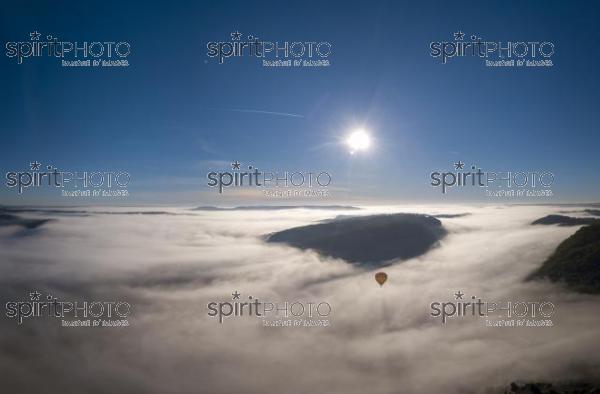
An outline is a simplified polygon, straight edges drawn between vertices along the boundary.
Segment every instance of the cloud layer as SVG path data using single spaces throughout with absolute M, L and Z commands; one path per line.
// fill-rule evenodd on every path
M 134 305 L 130 328 L 61 328 L 58 319 L 33 317 L 20 326 L 3 314 L 0 320 L 0 381 L 7 392 L 53 392 L 302 393 L 430 393 L 477 392 L 518 379 L 552 381 L 600 376 L 600 309 L 598 296 L 571 293 L 556 283 L 523 281 L 577 227 L 531 226 L 534 220 L 561 210 L 553 207 L 392 206 L 345 212 L 321 210 L 246 211 L 195 211 L 160 208 L 170 214 L 134 215 L 131 208 L 122 210 L 130 214 L 103 214 L 99 208 L 92 213 L 71 215 L 44 211 L 18 214 L 29 219 L 54 219 L 35 229 L 16 226 L 0 226 L 0 295 L 3 301 L 24 300 L 33 289 L 65 300 L 124 299 Z M 404 212 L 437 214 L 449 233 L 438 246 L 422 256 L 386 267 L 388 281 L 382 288 L 373 280 L 374 273 L 335 259 L 283 245 L 263 242 L 266 234 L 335 217 L 341 214 L 368 214 Z M 457 290 L 488 300 L 510 300 L 549 301 L 555 303 L 554 328 L 487 328 L 481 318 L 454 318 L 444 325 L 429 315 L 431 301 L 452 301 Z M 226 319 L 223 325 L 206 314 L 209 301 L 230 301 L 235 290 L 265 300 L 325 300 L 332 306 L 331 327 L 262 327 L 260 319 L 250 317 Z

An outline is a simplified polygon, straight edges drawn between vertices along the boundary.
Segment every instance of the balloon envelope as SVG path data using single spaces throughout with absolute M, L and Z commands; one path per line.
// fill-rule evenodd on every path
M 383 272 L 379 272 L 375 274 L 375 279 L 379 284 L 381 286 L 386 282 L 387 278 L 387 274 Z

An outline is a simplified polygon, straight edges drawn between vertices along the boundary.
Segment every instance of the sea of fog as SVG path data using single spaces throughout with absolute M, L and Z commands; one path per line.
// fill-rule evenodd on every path
M 372 207 L 349 211 L 320 209 L 200 211 L 178 208 L 106 208 L 30 209 L 11 213 L 22 218 L 53 219 L 33 229 L 14 224 L 0 227 L 0 294 L 2 309 L 0 320 L 0 385 L 7 392 L 84 393 L 108 392 L 123 393 L 477 393 L 515 381 L 556 381 L 600 377 L 600 297 L 575 293 L 558 284 L 543 281 L 525 282 L 525 278 L 543 263 L 558 245 L 580 227 L 534 226 L 530 222 L 551 213 L 580 210 L 555 206 L 445 206 L 425 205 Z M 449 234 L 424 255 L 374 270 L 284 245 L 264 242 L 266 234 L 345 215 L 364 215 L 399 212 L 469 215 L 439 218 Z M 48 317 L 28 318 L 21 324 L 6 315 L 5 303 L 27 299 L 33 290 L 63 300 L 126 300 L 132 307 L 128 327 L 62 327 L 60 319 Z M 470 316 L 451 319 L 445 324 L 430 315 L 432 301 L 453 301 L 457 291 L 489 300 L 547 301 L 554 304 L 553 327 L 487 327 L 483 318 Z M 208 302 L 232 301 L 233 292 L 263 300 L 327 302 L 331 307 L 328 327 L 266 327 L 260 318 L 247 316 L 226 318 L 222 323 L 208 315 Z M 372 276 L 380 269 L 388 273 L 388 281 L 380 287 Z

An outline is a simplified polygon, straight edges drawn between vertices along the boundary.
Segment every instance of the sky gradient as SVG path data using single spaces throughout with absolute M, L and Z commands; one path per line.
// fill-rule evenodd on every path
M 439 201 L 508 201 L 487 199 L 477 190 L 444 194 L 429 185 L 429 172 L 449 169 L 457 160 L 489 170 L 512 171 L 546 170 L 555 173 L 554 197 L 542 202 L 596 202 L 600 197 L 598 148 L 600 139 L 596 117 L 600 93 L 599 56 L 594 44 L 599 41 L 598 5 L 534 1 L 479 4 L 465 2 L 410 4 L 395 2 L 346 2 L 342 5 L 326 2 L 193 2 L 145 3 L 142 7 L 109 0 L 100 4 L 55 5 L 33 2 L 5 5 L 0 22 L 1 41 L 26 41 L 34 30 L 72 41 L 125 40 L 131 43 L 130 67 L 97 69 L 61 67 L 56 59 L 46 57 L 26 59 L 22 65 L 4 55 L 0 63 L 3 89 L 0 96 L 2 173 L 26 170 L 30 161 L 81 171 L 120 169 L 131 173 L 130 198 L 116 203 L 133 204 L 211 204 L 280 203 L 284 201 L 219 195 L 205 184 L 207 171 L 223 169 L 234 160 L 272 170 L 317 170 L 332 173 L 332 198 L 305 203 Z M 553 68 L 486 68 L 480 58 L 453 58 L 445 65 L 428 54 L 431 41 L 450 41 L 457 30 L 493 41 L 550 41 L 554 43 Z M 262 67 L 259 60 L 247 57 L 226 59 L 223 65 L 206 55 L 208 41 L 228 41 L 235 30 L 271 41 L 326 41 L 332 44 L 329 67 L 281 68 Z M 0 191 L 0 204 L 75 204 L 51 190 L 30 190 L 21 195 L 3 185 Z M 352 156 L 341 142 L 354 126 L 365 126 L 372 134 L 373 150 Z

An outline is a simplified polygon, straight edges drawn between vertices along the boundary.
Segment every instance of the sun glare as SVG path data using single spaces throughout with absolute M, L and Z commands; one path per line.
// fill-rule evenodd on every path
M 355 152 L 367 150 L 371 144 L 371 139 L 369 135 L 364 129 L 359 129 L 352 132 L 349 136 L 346 141 L 347 145 L 350 147 L 352 155 Z

